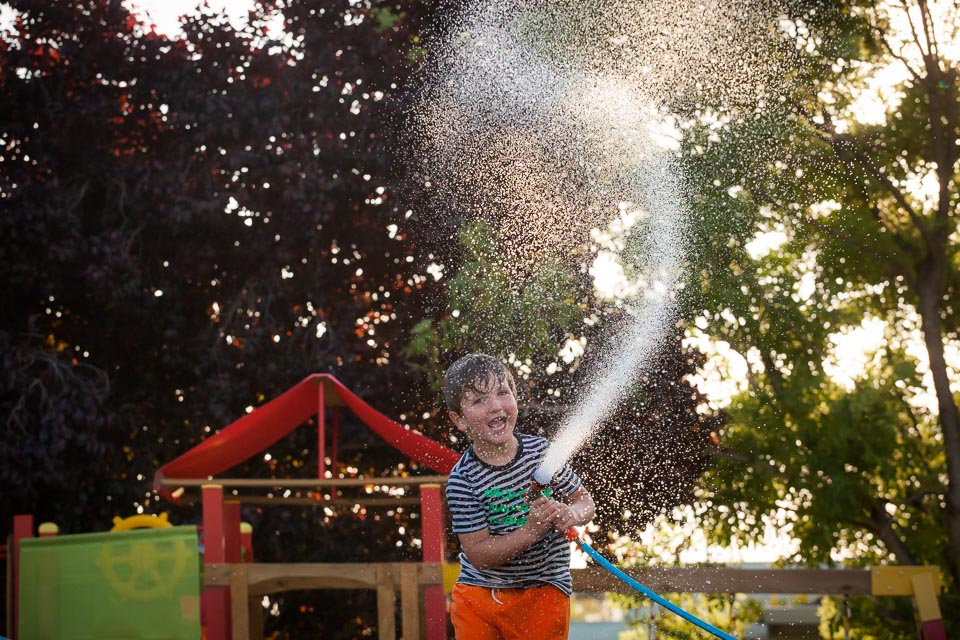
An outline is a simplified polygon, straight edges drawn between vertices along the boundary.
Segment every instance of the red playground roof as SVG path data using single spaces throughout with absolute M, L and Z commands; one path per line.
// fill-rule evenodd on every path
M 256 455 L 288 434 L 311 417 L 317 415 L 322 396 L 325 406 L 346 406 L 367 426 L 400 452 L 438 473 L 447 474 L 461 455 L 421 434 L 406 429 L 377 411 L 349 390 L 331 374 L 313 374 L 279 396 L 239 419 L 159 469 L 154 478 L 154 485 L 162 497 L 175 502 L 169 487 L 159 486 L 162 479 L 204 479 L 222 472 Z

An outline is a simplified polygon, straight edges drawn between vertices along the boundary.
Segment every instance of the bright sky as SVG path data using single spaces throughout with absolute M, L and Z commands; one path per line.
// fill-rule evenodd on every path
M 151 22 L 157 25 L 157 30 L 168 36 L 175 36 L 180 32 L 179 17 L 185 13 L 192 12 L 201 4 L 201 0 L 124 0 L 124 5 L 132 12 L 149 24 Z M 247 13 L 251 5 L 250 0 L 205 0 L 210 9 L 214 13 L 224 12 L 235 27 L 246 23 Z

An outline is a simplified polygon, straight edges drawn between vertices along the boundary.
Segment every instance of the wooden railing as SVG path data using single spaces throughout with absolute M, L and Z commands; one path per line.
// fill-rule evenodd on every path
M 396 611 L 398 590 L 400 597 L 402 633 L 404 639 L 416 640 L 421 637 L 423 628 L 422 587 L 429 585 L 440 585 L 444 582 L 441 563 L 412 563 L 243 563 L 206 565 L 204 573 L 205 585 L 212 587 L 230 587 L 232 640 L 248 640 L 261 637 L 263 608 L 261 603 L 263 596 L 284 591 L 319 589 L 368 589 L 377 591 L 378 640 L 396 640 Z
M 443 585 L 448 594 L 460 568 L 457 564 L 408 562 L 404 563 L 251 563 L 206 565 L 204 579 L 207 587 L 230 587 L 232 640 L 248 640 L 258 636 L 263 624 L 262 596 L 285 591 L 319 589 L 368 589 L 377 591 L 378 640 L 396 640 L 398 592 L 402 635 L 405 640 L 416 640 L 424 636 L 423 587 Z M 656 592 L 809 594 L 917 596 L 915 582 L 918 578 L 929 579 L 932 590 L 939 594 L 941 587 L 939 572 L 935 567 L 892 566 L 863 569 L 743 569 L 719 567 L 658 568 L 654 567 L 626 569 L 629 575 Z M 574 591 L 581 593 L 633 593 L 632 589 L 599 566 L 571 570 Z

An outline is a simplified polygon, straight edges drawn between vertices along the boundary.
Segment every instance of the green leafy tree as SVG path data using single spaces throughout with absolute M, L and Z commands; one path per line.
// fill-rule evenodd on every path
M 896 640 L 906 637 L 913 637 L 916 633 L 915 629 L 905 629 L 898 625 L 890 625 L 891 620 L 907 618 L 911 616 L 912 603 L 903 598 L 896 599 L 888 598 L 878 602 L 867 598 L 850 598 L 847 602 L 834 596 L 822 598 L 818 611 L 820 618 L 819 632 L 821 638 L 832 640 L 847 640 L 854 633 L 866 640 Z
M 493 354 L 511 355 L 522 378 L 528 378 L 533 369 L 544 369 L 552 363 L 556 368 L 557 352 L 565 340 L 580 337 L 572 332 L 589 315 L 587 303 L 576 300 L 582 285 L 570 275 L 566 266 L 554 260 L 546 260 L 533 267 L 530 273 L 519 277 L 513 265 L 504 264 L 499 251 L 497 234 L 486 222 L 465 224 L 459 235 L 463 253 L 462 266 L 445 281 L 445 313 L 437 319 L 425 319 L 416 326 L 404 349 L 405 354 L 425 363 L 435 390 L 439 392 L 445 365 L 477 348 Z
M 704 524 L 721 541 L 759 537 L 767 520 L 791 526 L 801 549 L 790 561 L 811 564 L 933 563 L 944 568 L 950 593 L 944 603 L 956 602 L 960 570 L 960 425 L 950 380 L 957 372 L 946 356 L 958 343 L 956 319 L 958 176 L 958 103 L 956 44 L 960 20 L 955 3 L 787 2 L 780 26 L 790 79 L 750 108 L 703 103 L 690 121 L 709 116 L 719 125 L 689 127 L 684 145 L 687 170 L 698 190 L 694 208 L 703 221 L 694 237 L 699 257 L 693 286 L 702 312 L 699 324 L 705 334 L 729 343 L 749 363 L 745 390 L 732 400 L 723 439 L 725 454 L 712 469 L 702 500 L 716 508 L 705 515 Z M 845 335 L 872 324 L 883 334 L 861 371 L 846 380 L 836 371 L 848 364 L 837 347 Z M 869 85 L 882 70 L 900 72 L 900 79 L 887 88 L 885 108 L 865 116 Z M 883 606 L 886 627 L 906 632 L 913 624 L 900 608 Z M 932 408 L 924 399 L 928 393 L 936 399 Z

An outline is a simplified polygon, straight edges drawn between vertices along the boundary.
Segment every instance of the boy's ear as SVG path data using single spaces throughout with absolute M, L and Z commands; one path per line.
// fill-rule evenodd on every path
M 457 428 L 457 429 L 461 431 L 465 431 L 462 425 L 462 416 L 452 410 L 448 412 L 448 413 L 452 421 Z

